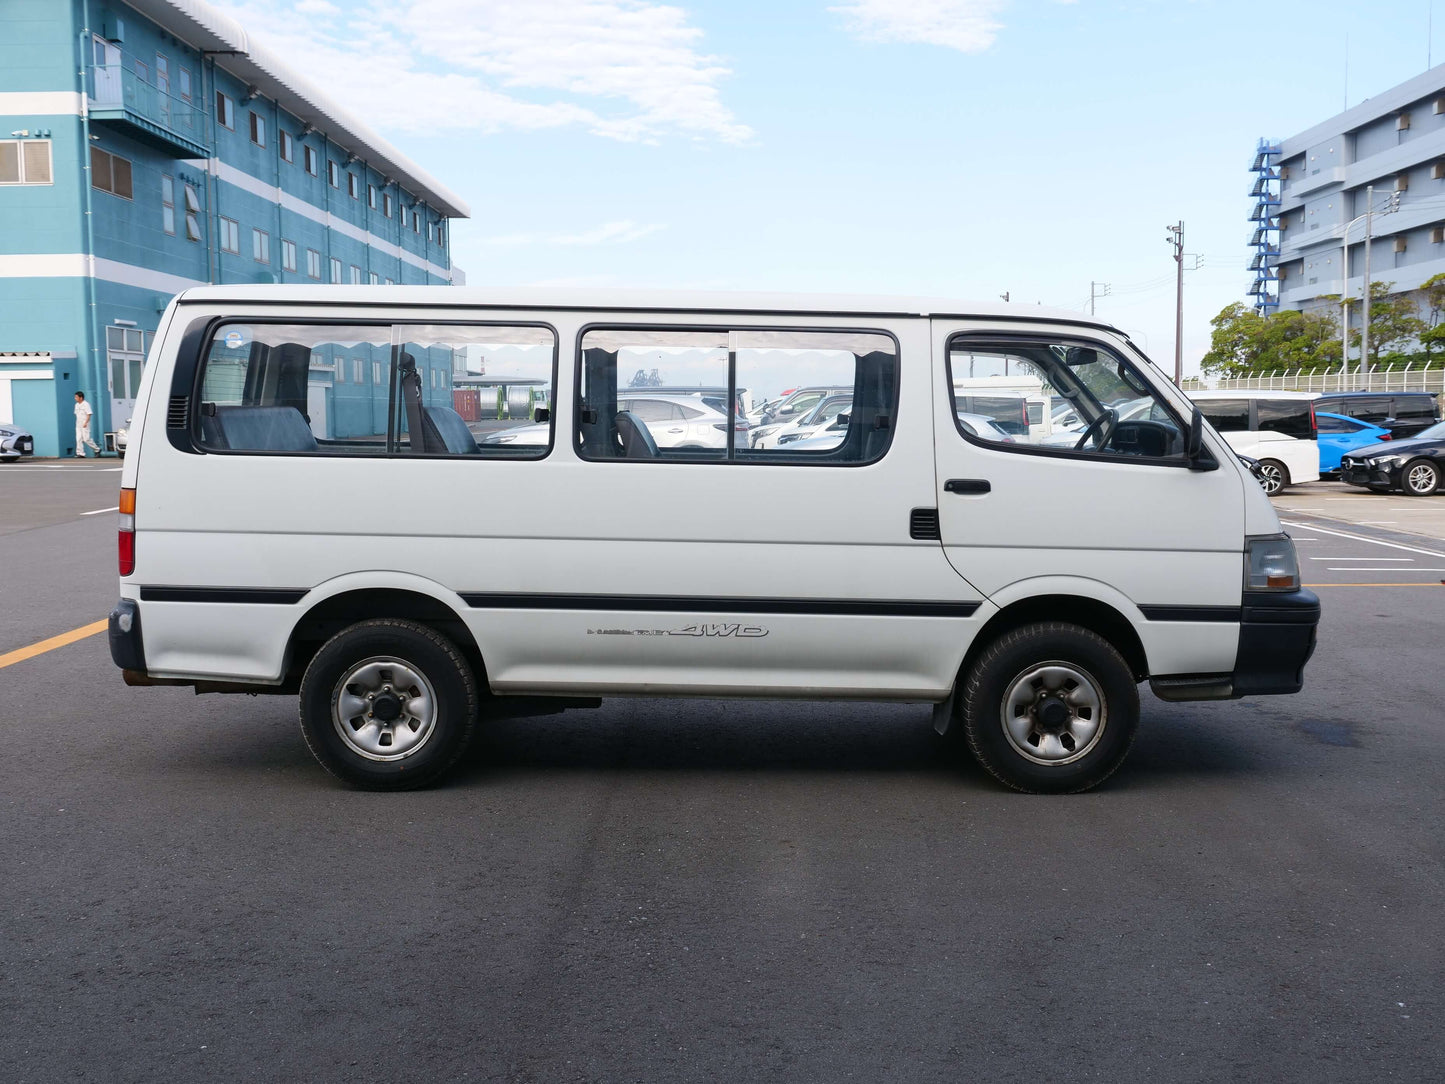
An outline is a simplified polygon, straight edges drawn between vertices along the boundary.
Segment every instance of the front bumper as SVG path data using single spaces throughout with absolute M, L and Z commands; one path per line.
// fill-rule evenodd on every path
M 1150 678 L 1151 687 L 1158 698 L 1169 701 L 1236 699 L 1246 696 L 1292 694 L 1303 689 L 1303 671 L 1315 648 L 1321 609 L 1318 597 L 1309 589 L 1301 588 L 1290 593 L 1245 592 L 1241 609 L 1239 644 L 1234 671 L 1224 674 L 1174 675 Z
M 1398 465 L 1385 468 L 1372 468 L 1362 460 L 1341 460 L 1340 479 L 1348 484 L 1365 487 L 1395 487 L 1398 483 L 1395 472 Z

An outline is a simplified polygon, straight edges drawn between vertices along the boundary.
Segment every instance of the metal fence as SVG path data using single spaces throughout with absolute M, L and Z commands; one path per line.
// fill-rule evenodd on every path
M 1266 376 L 1223 378 L 1191 378 L 1183 382 L 1184 390 L 1298 391 L 1307 392 L 1352 391 L 1427 391 L 1445 395 L 1445 368 L 1439 365 L 1428 368 L 1415 366 L 1389 371 L 1377 371 L 1369 374 L 1353 371 L 1347 374 L 1317 370 L 1302 370 Z

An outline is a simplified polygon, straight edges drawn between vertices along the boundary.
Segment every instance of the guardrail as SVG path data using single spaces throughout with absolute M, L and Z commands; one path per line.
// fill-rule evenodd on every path
M 1297 370 L 1280 374 L 1245 377 L 1221 378 L 1204 377 L 1185 379 L 1183 390 L 1298 391 L 1304 392 L 1361 391 L 1429 391 L 1445 396 L 1445 365 L 1435 365 L 1430 367 L 1415 366 L 1366 374 L 1356 371 L 1345 374 L 1320 370 Z
M 138 76 L 134 71 L 120 64 L 91 66 L 93 108 L 104 110 L 121 108 L 154 124 L 197 140 L 203 138 L 205 113 L 197 104 L 166 92 Z

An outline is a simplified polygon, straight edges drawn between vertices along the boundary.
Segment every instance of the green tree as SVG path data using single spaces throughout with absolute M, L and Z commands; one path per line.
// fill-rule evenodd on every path
M 1420 288 L 1424 295 L 1428 314 L 1424 319 L 1426 327 L 1419 336 L 1426 364 L 1432 363 L 1437 352 L 1445 348 L 1445 321 L 1442 321 L 1442 312 L 1445 312 L 1445 273 L 1434 275 L 1423 283 Z
M 1395 283 L 1375 281 L 1371 284 L 1369 357 L 1364 361 L 1371 366 L 1375 365 L 1383 354 L 1397 353 L 1402 346 L 1421 339 L 1430 327 L 1420 318 L 1415 302 L 1405 293 L 1392 293 Z M 1358 350 L 1363 329 L 1352 322 L 1351 344 Z
M 1329 308 L 1313 312 L 1285 310 L 1264 317 L 1240 302 L 1223 309 L 1212 321 L 1211 347 L 1202 360 L 1203 372 L 1227 376 L 1270 373 L 1340 364 L 1339 324 Z

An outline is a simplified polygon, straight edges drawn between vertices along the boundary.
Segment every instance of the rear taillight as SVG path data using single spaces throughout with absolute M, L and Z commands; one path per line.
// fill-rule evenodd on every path
M 136 492 L 134 488 L 121 488 L 119 497 L 118 564 L 120 577 L 133 575 L 135 567 L 135 516 Z
M 1381 441 L 1387 441 L 1392 439 L 1392 433 L 1389 431 L 1385 431 L 1377 438 Z
M 1311 439 L 1318 440 L 1318 426 L 1314 401 L 1310 401 L 1309 406 L 1309 416 L 1311 432 Z

